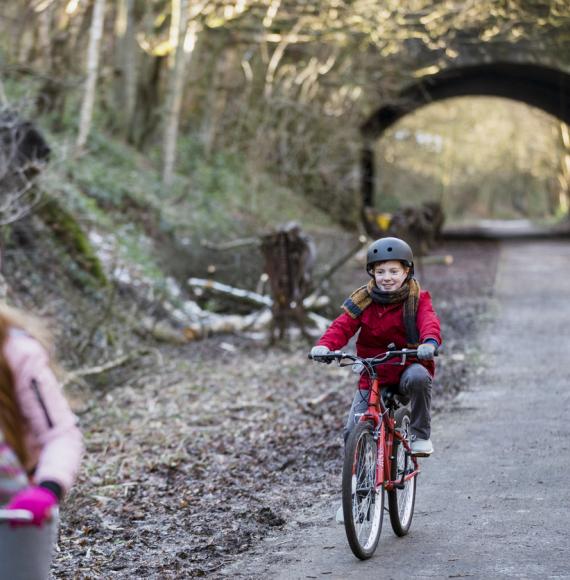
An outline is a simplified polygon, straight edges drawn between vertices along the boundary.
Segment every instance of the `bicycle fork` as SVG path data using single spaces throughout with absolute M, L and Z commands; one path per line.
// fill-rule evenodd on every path
M 381 420 L 378 434 L 376 438 L 377 446 L 376 478 L 376 489 L 378 489 L 384 485 L 385 479 L 385 465 L 384 467 L 386 448 L 386 433 L 383 421 Z

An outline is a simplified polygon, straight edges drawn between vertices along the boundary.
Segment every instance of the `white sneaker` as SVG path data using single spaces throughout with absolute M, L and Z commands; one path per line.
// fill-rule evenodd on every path
M 344 524 L 344 517 L 342 504 L 341 504 L 338 509 L 336 513 L 336 517 L 335 518 L 337 523 L 342 524 Z
M 433 453 L 434 449 L 432 444 L 431 439 L 425 439 L 413 438 L 411 445 L 411 450 L 413 455 L 421 457 L 428 457 Z

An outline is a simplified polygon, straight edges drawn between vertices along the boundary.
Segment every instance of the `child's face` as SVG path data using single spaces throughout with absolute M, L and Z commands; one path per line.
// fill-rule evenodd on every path
M 391 292 L 398 290 L 402 285 L 408 274 L 409 268 L 404 266 L 401 262 L 393 260 L 390 261 L 380 262 L 374 266 L 374 277 L 377 285 L 382 291 Z

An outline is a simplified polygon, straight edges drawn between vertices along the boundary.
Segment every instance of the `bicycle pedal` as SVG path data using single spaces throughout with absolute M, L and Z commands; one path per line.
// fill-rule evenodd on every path
M 405 484 L 394 484 L 394 488 L 397 489 L 401 489 L 399 490 L 405 489 Z

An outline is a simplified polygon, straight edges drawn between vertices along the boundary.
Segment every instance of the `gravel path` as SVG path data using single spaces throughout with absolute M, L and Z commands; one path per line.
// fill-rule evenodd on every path
M 334 505 L 316 505 L 306 521 L 307 527 L 271 537 L 239 563 L 220 571 L 222 575 L 243 578 L 462 578 L 570 578 L 566 555 L 570 544 L 570 488 L 568 478 L 570 451 L 570 428 L 567 417 L 570 401 L 566 357 L 570 347 L 570 311 L 567 302 L 570 291 L 570 277 L 566 269 L 570 261 L 570 243 L 540 241 L 504 244 L 496 282 L 496 316 L 482 337 L 485 367 L 473 377 L 470 387 L 459 395 L 450 411 L 437 415 L 432 435 L 436 451 L 431 459 L 423 461 L 411 533 L 404 539 L 394 537 L 387 517 L 376 556 L 365 563 L 354 559 L 347 545 L 343 527 L 333 523 Z

